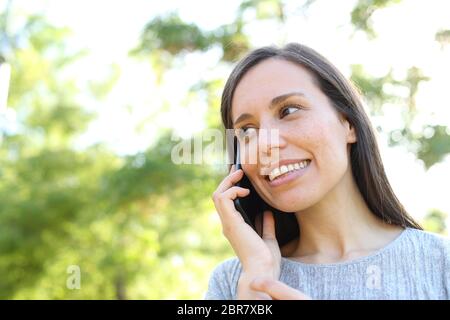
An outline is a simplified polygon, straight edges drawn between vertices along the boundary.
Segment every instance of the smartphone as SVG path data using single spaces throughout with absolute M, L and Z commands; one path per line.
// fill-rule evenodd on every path
M 261 216 L 259 221 L 263 222 L 262 217 L 264 210 L 269 210 L 273 212 L 275 220 L 275 228 L 277 241 L 280 247 L 299 237 L 299 229 L 297 220 L 294 213 L 283 212 L 274 208 L 268 204 L 262 199 L 253 186 L 244 172 L 242 179 L 235 185 L 237 186 L 249 189 L 250 191 L 249 195 L 242 197 L 237 197 L 234 201 L 235 208 L 242 216 L 247 224 L 249 224 L 257 233 L 256 225 L 257 221 L 256 219 L 258 215 Z M 234 152 L 234 163 L 237 169 L 242 169 L 240 157 L 240 150 L 238 141 L 235 137 Z

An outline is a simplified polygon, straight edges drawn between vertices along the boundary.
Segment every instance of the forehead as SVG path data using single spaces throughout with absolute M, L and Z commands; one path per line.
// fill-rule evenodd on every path
M 266 107 L 274 97 L 284 94 L 297 91 L 304 93 L 307 98 L 313 95 L 317 88 L 310 73 L 302 66 L 289 61 L 271 58 L 259 63 L 248 71 L 241 80 L 235 90 L 232 102 L 232 118 L 233 120 L 242 113 L 247 112 L 251 113 L 249 109 L 256 107 Z

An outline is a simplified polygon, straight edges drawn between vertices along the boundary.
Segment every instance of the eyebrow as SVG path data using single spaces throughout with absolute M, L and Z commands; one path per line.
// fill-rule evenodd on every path
M 269 106 L 269 110 L 273 109 L 276 105 L 278 105 L 287 99 L 293 96 L 299 96 L 304 97 L 305 95 L 301 92 L 296 91 L 294 92 L 286 93 L 273 98 L 270 103 Z M 233 126 L 247 119 L 252 117 L 253 116 L 247 113 L 242 113 L 236 120 L 233 124 Z

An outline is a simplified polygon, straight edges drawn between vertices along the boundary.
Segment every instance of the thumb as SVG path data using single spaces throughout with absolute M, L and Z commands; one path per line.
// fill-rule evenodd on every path
M 272 212 L 268 210 L 266 210 L 265 212 L 264 210 L 263 229 L 263 234 L 262 238 L 266 240 L 276 240 L 275 225 L 275 221 L 274 216 Z
M 271 296 L 273 300 L 311 300 L 311 297 L 300 291 L 295 289 L 280 281 L 265 277 L 256 277 L 250 284 L 250 288 L 254 290 L 264 292 Z

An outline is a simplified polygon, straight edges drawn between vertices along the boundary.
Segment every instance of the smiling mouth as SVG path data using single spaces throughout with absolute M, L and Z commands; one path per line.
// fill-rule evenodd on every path
M 269 175 L 265 175 L 264 177 L 267 181 L 271 182 L 279 180 L 293 172 L 298 171 L 304 169 L 310 165 L 311 161 L 310 159 L 306 159 L 301 161 L 281 166 L 272 170 Z

